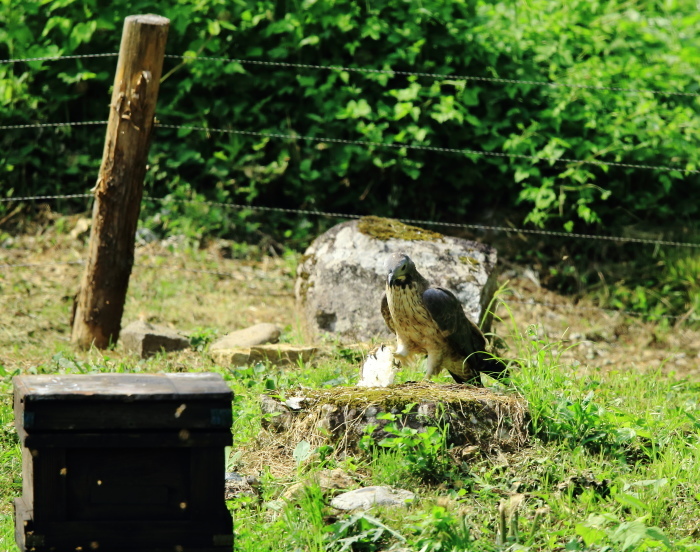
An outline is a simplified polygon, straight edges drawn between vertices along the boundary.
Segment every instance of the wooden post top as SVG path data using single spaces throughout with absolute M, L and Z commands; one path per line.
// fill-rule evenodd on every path
M 125 23 L 135 23 L 151 25 L 169 25 L 170 21 L 169 19 L 158 15 L 152 14 L 142 14 L 140 15 L 132 15 L 125 18 Z
M 33 375 L 17 376 L 13 378 L 14 390 L 16 398 L 33 401 L 48 400 L 112 400 L 125 402 L 160 399 L 230 399 L 233 394 L 221 375 L 212 373 L 179 373 L 177 374 L 92 374 L 52 375 Z

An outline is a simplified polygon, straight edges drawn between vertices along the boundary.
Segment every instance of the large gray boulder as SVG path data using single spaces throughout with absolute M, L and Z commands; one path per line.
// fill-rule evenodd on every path
M 487 245 L 403 224 L 396 220 L 373 217 L 365 217 L 358 220 L 339 224 L 317 238 L 306 251 L 298 267 L 295 290 L 297 300 L 309 338 L 314 339 L 325 333 L 333 334 L 342 342 L 366 341 L 373 338 L 388 339 L 391 335 L 380 312 L 380 304 L 385 284 L 385 261 L 392 252 L 403 252 L 411 257 L 420 273 L 428 279 L 431 285 L 444 287 L 452 291 L 462 303 L 467 316 L 478 324 L 486 311 L 496 288 L 496 250 Z M 488 316 L 483 325 L 486 330 L 491 320 Z

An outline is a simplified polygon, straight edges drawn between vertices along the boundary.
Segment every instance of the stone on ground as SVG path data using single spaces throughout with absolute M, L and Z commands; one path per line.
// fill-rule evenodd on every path
M 217 363 L 222 365 L 237 366 L 243 366 L 263 362 L 269 362 L 277 366 L 294 365 L 300 362 L 308 362 L 317 350 L 315 347 L 297 346 L 283 343 L 281 344 L 266 344 L 245 348 L 240 347 L 228 348 L 221 348 L 209 351 L 211 358 Z
M 140 320 L 131 323 L 120 331 L 120 338 L 126 351 L 137 353 L 142 359 L 148 357 L 163 351 L 168 352 L 180 350 L 190 347 L 189 340 L 174 330 L 163 326 L 154 325 L 144 321 Z
M 255 496 L 259 494 L 259 488 L 260 482 L 256 477 L 248 475 L 242 475 L 235 472 L 229 472 L 225 474 L 225 496 L 226 500 L 229 500 L 239 496 Z
M 262 323 L 243 329 L 234 331 L 217 340 L 209 346 L 210 351 L 222 349 L 247 348 L 270 343 L 277 343 L 281 334 L 281 330 L 277 325 L 269 323 Z
M 365 217 L 359 220 L 339 224 L 317 238 L 306 251 L 297 271 L 295 293 L 307 332 L 312 340 L 325 333 L 331 333 L 344 343 L 378 338 L 385 339 L 391 336 L 380 312 L 380 303 L 386 280 L 385 261 L 391 253 L 402 252 L 410 256 L 418 269 L 432 285 L 444 287 L 452 291 L 462 303 L 466 314 L 477 324 L 486 311 L 496 287 L 495 267 L 497 258 L 496 250 L 490 246 L 406 225 L 394 220 L 375 217 Z M 489 320 L 487 316 L 483 329 L 488 330 Z
M 324 469 L 304 480 L 292 485 L 282 494 L 281 498 L 288 501 L 293 500 L 300 497 L 307 486 L 312 483 L 317 483 L 324 493 L 331 493 L 335 491 L 347 489 L 357 485 L 355 479 L 341 468 L 334 469 Z
M 415 494 L 409 491 L 401 489 L 395 489 L 383 486 L 371 486 L 340 494 L 332 499 L 330 505 L 334 508 L 347 511 L 356 510 L 365 510 L 375 506 L 383 506 L 387 507 L 406 506 L 415 500 Z

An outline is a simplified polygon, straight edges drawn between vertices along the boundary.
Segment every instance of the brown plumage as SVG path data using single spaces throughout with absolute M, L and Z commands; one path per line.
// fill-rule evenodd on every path
M 405 254 L 393 254 L 387 261 L 386 293 L 382 300 L 381 311 L 388 327 L 397 337 L 396 358 L 404 360 L 415 354 L 427 354 L 426 378 L 430 378 L 440 373 L 443 368 L 447 369 L 457 382 L 480 385 L 479 373 L 483 372 L 495 377 L 502 377 L 506 369 L 504 362 L 486 353 L 486 339 L 477 326 L 467 318 L 459 301 L 450 290 L 438 287 L 431 288 L 428 282 L 417 270 L 412 260 Z

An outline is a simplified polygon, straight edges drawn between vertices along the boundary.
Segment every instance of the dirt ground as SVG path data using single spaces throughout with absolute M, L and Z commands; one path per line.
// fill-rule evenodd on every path
M 301 340 L 300 324 L 296 313 L 293 294 L 294 261 L 268 255 L 258 260 L 239 260 L 231 258 L 231 248 L 224 242 L 213 242 L 207 249 L 193 252 L 176 239 L 138 244 L 123 323 L 139 318 L 166 324 L 186 332 L 212 328 L 220 334 L 258 322 L 274 322 L 285 328 L 290 341 Z M 663 326 L 642 322 L 632 316 L 601 310 L 585 303 L 573 304 L 571 299 L 539 286 L 535 275 L 527 269 L 506 263 L 507 267 L 498 278 L 500 283 L 508 282 L 503 304 L 498 305 L 492 330 L 509 347 L 502 353 L 506 357 L 515 351 L 514 328 L 525 336 L 529 326 L 536 325 L 535 334 L 572 347 L 562 354 L 562 362 L 574 364 L 582 371 L 611 370 L 661 370 L 666 374 L 700 380 L 700 332 L 683 323 Z M 58 231 L 53 227 L 42 228 L 30 235 L 0 237 L 0 365 L 14 369 L 42 361 L 41 354 L 54 348 L 57 341 L 69 346 L 69 319 L 71 305 L 84 267 L 79 263 L 87 253 L 87 232 L 76 217 Z

